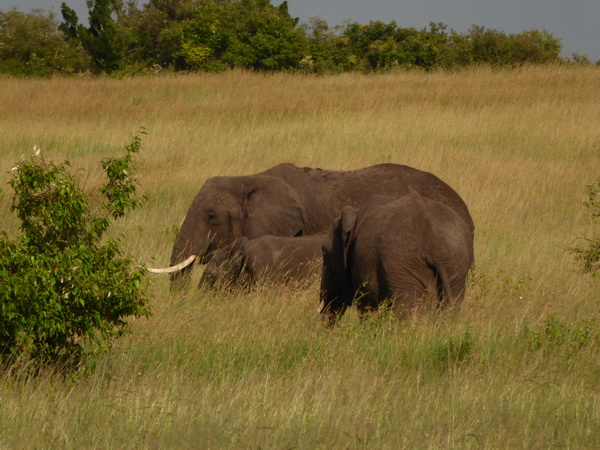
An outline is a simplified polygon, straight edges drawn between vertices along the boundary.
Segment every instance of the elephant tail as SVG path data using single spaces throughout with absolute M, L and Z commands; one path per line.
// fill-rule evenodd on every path
M 438 297 L 442 305 L 445 306 L 454 304 L 457 299 L 458 293 L 453 292 L 452 286 L 446 269 L 442 266 L 443 267 L 435 267 L 436 274 Z

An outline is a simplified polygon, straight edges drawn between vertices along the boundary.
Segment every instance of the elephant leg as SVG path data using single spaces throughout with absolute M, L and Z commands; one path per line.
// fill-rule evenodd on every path
M 466 275 L 462 276 L 457 276 L 451 277 L 445 267 L 438 267 L 437 274 L 437 288 L 439 301 L 442 307 L 453 308 L 459 303 L 461 302 L 464 296 L 465 289 Z
M 322 316 L 324 326 L 329 328 L 334 326 L 341 318 L 344 314 L 347 308 L 347 305 L 333 305 L 329 304 L 331 305 L 322 306 L 320 313 Z
M 394 289 L 392 297 L 392 303 L 395 314 L 401 319 L 408 319 L 423 311 L 426 307 L 429 291 L 424 286 L 414 286 L 412 287 L 404 287 L 400 289 Z
M 365 291 L 363 285 L 357 294 L 354 302 L 359 316 L 359 320 L 363 321 L 367 317 L 374 312 L 389 309 L 392 305 L 392 301 L 389 296 L 389 292 L 379 295 L 376 293 L 369 290 Z M 379 299 L 383 297 L 383 301 Z

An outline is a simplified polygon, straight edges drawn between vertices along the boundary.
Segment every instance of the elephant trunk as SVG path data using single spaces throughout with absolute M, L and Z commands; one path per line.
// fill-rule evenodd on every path
M 196 255 L 197 259 L 200 264 L 206 264 L 208 257 L 214 248 L 213 243 L 214 235 L 204 224 L 199 224 L 195 218 L 196 211 L 191 209 L 186 216 L 181 226 L 173 247 L 170 259 L 170 266 L 176 266 L 182 262 L 189 259 L 192 255 Z
M 177 292 L 185 290 L 188 287 L 191 276 L 193 266 L 192 262 L 196 261 L 201 264 L 206 264 L 210 255 L 214 249 L 213 240 L 214 236 L 207 228 L 200 225 L 194 220 L 195 211 L 191 209 L 186 216 L 182 224 L 171 253 L 170 264 L 172 268 L 168 273 L 171 273 L 171 292 Z

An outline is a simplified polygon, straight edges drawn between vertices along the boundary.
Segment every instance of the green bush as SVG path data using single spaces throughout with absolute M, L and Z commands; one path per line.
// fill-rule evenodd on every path
M 534 330 L 527 326 L 524 329 L 524 335 L 527 340 L 530 351 L 534 351 L 543 350 L 547 353 L 558 353 L 568 358 L 598 338 L 596 331 L 597 327 L 595 323 L 591 321 L 582 322 L 574 326 L 570 326 L 559 320 L 553 316 L 548 316 L 541 330 Z
M 148 315 L 147 300 L 141 285 L 144 269 L 132 268 L 132 261 L 124 256 L 118 241 L 104 237 L 112 221 L 138 205 L 141 200 L 135 197 L 137 184 L 131 177 L 133 154 L 141 149 L 142 141 L 137 135 L 126 149 L 125 157 L 104 159 L 101 164 L 107 178 L 95 202 L 82 191 L 76 178 L 67 171 L 68 161 L 58 166 L 37 155 L 15 165 L 10 183 L 15 192 L 11 207 L 21 221 L 21 231 L 13 240 L 4 232 L 0 234 L 0 363 L 12 363 L 18 360 L 33 361 L 42 365 L 51 364 L 74 368 L 88 356 L 98 354 L 110 347 L 111 342 L 127 330 L 126 317 Z
M 27 76 L 48 77 L 54 74 L 61 73 L 68 74 L 86 71 L 89 67 L 89 60 L 83 49 L 68 41 L 57 29 L 57 24 L 52 13 L 45 15 L 39 10 L 35 10 L 28 14 L 13 10 L 5 12 L 0 11 L 0 73 L 21 76 Z
M 584 272 L 597 276 L 600 272 L 600 237 L 583 237 L 587 244 L 584 246 L 580 246 L 570 249 L 574 255 L 576 260 L 580 262 L 583 267 Z M 600 224 L 600 180 L 596 184 L 588 185 L 588 199 L 584 204 L 588 211 L 590 220 L 595 224 Z
M 275 6 L 268 0 L 151 0 L 138 6 L 135 1 L 89 0 L 88 4 L 88 25 L 80 25 L 76 13 L 63 2 L 61 9 L 63 21 L 58 28 L 51 15 L 45 17 L 35 10 L 30 14 L 19 13 L 15 10 L 0 14 L 0 72 L 43 76 L 87 70 L 120 76 L 153 73 L 159 70 L 192 71 L 219 71 L 234 68 L 268 71 L 299 71 L 303 73 L 384 72 L 399 68 L 425 70 L 452 69 L 475 65 L 503 67 L 560 62 L 560 42 L 546 31 L 530 30 L 515 34 L 473 25 L 466 34 L 449 31 L 444 23 L 430 23 L 428 28 L 399 27 L 395 22 L 370 21 L 366 24 L 348 23 L 330 28 L 324 20 L 313 16 L 308 24 L 298 25 L 298 19 L 290 16 L 286 0 Z M 583 64 L 586 60 L 574 57 L 574 62 Z
M 507 34 L 502 31 L 473 25 L 466 35 L 453 34 L 455 64 L 460 66 L 477 65 L 483 64 L 498 67 L 515 67 L 525 64 L 545 64 L 559 61 L 559 55 L 561 48 L 560 41 L 546 31 L 529 30 L 516 34 Z
M 457 336 L 448 336 L 443 341 L 437 340 L 433 341 L 427 353 L 428 357 L 428 363 L 434 367 L 445 369 L 462 362 L 466 361 L 473 351 L 475 344 L 472 330 L 468 329 Z

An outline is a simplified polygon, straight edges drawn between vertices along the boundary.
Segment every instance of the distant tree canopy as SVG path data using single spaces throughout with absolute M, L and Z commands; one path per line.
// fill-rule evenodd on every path
M 67 41 L 63 33 L 58 30 L 58 25 L 52 14 L 44 15 L 42 10 L 34 10 L 28 14 L 13 10 L 6 12 L 0 11 L 0 73 L 27 76 L 48 76 L 58 72 L 67 74 L 85 71 L 89 66 L 87 55 L 76 45 Z
M 151 0 L 139 7 L 135 0 L 89 0 L 88 5 L 88 25 L 81 24 L 75 12 L 64 2 L 61 7 L 63 22 L 59 24 L 53 15 L 40 10 L 24 13 L 13 10 L 0 13 L 0 74 L 44 76 L 82 72 L 120 74 L 148 73 L 154 71 L 219 71 L 236 68 L 264 71 L 295 71 L 304 73 L 383 72 L 398 68 L 427 70 L 460 68 L 475 65 L 489 65 L 503 67 L 560 62 L 561 42 L 546 31 L 530 30 L 515 34 L 474 26 L 463 34 L 450 30 L 442 23 L 432 23 L 425 29 L 403 28 L 393 22 L 372 21 L 367 24 L 349 23 L 331 28 L 324 20 L 314 17 L 305 25 L 289 15 L 287 1 L 275 6 L 268 0 Z M 590 64 L 587 58 L 577 55 L 571 63 Z

